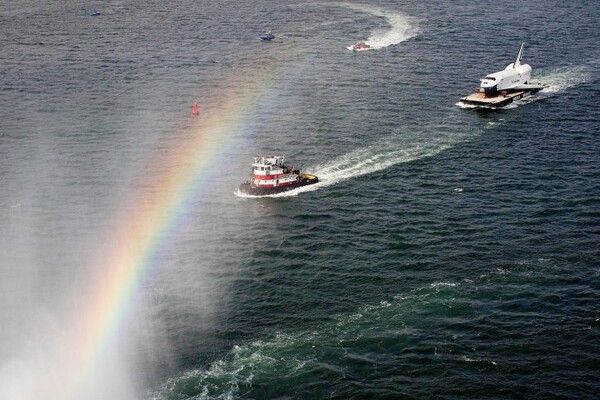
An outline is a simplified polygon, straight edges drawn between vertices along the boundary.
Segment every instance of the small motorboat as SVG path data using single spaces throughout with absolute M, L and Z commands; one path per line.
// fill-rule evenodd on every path
M 260 35 L 259 36 L 260 40 L 265 41 L 270 41 L 274 39 L 275 39 L 275 35 L 270 31 L 268 31 Z
M 91 16 L 98 16 L 102 14 L 100 12 L 96 10 L 92 10 L 89 14 Z
M 367 50 L 371 47 L 363 41 L 361 41 L 352 46 L 352 51 L 362 51 Z
M 320 180 L 315 175 L 303 173 L 294 167 L 288 167 L 284 162 L 284 156 L 260 156 L 253 159 L 251 180 L 241 184 L 239 187 L 240 192 L 248 195 L 259 196 L 276 194 L 296 189 L 303 186 L 317 183 Z

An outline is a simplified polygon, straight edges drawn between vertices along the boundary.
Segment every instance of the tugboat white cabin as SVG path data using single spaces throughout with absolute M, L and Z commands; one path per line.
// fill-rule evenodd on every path
M 255 157 L 252 166 L 252 183 L 259 187 L 276 187 L 289 185 L 297 181 L 297 175 L 293 174 L 291 170 L 284 165 L 284 156 L 262 156 L 260 157 Z

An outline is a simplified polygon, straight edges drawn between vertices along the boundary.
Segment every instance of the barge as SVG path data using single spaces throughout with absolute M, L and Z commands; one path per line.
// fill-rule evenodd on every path
M 529 83 L 532 69 L 529 64 L 522 63 L 522 59 L 525 43 L 522 43 L 515 61 L 507 66 L 504 70 L 489 74 L 482 78 L 479 86 L 474 93 L 462 97 L 459 103 L 464 105 L 485 108 L 498 108 L 503 107 L 515 101 L 531 95 L 545 88 L 543 85 Z

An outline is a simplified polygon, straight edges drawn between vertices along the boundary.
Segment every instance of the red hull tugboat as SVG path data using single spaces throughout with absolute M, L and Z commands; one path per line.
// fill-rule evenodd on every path
M 253 159 L 251 180 L 241 184 L 239 190 L 243 193 L 256 196 L 269 195 L 277 194 L 295 189 L 318 182 L 318 177 L 310 174 L 301 173 L 300 170 L 293 167 L 289 167 L 284 164 L 284 156 L 260 156 Z

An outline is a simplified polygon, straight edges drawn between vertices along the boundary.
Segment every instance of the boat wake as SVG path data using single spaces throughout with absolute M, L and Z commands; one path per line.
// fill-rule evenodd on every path
M 389 28 L 375 30 L 368 39 L 363 42 L 370 46 L 368 50 L 384 48 L 393 45 L 406 41 L 419 34 L 420 30 L 417 18 L 408 15 L 400 12 L 393 12 L 374 7 L 357 5 L 344 3 L 339 3 L 341 6 L 382 18 L 385 20 Z M 353 46 L 348 46 L 348 50 L 353 50 Z
M 575 67 L 565 67 L 542 70 L 542 74 L 537 77 L 536 82 L 546 86 L 547 87 L 534 96 L 530 96 L 510 104 L 504 108 L 511 109 L 516 108 L 522 105 L 535 102 L 552 97 L 564 91 L 580 85 L 590 80 L 592 76 L 592 72 L 586 66 L 579 66 Z
M 421 122 L 414 125 L 406 125 L 398 129 L 389 137 L 364 148 L 360 148 L 339 156 L 327 163 L 306 168 L 307 171 L 319 177 L 319 182 L 315 184 L 301 187 L 292 191 L 272 195 L 258 196 L 252 196 L 242 193 L 238 190 L 234 192 L 236 196 L 245 198 L 268 197 L 287 197 L 296 196 L 302 193 L 318 190 L 347 180 L 382 171 L 396 165 L 434 156 L 447 149 L 481 134 L 483 130 L 494 126 L 469 125 L 465 124 L 458 112 L 453 112 L 447 117 L 437 123 L 425 123 Z
M 420 292 L 410 293 L 372 305 L 362 307 L 353 313 L 332 316 L 330 321 L 323 324 L 317 329 L 293 332 L 276 332 L 268 338 L 234 346 L 226 357 L 215 361 L 206 368 L 191 370 L 167 380 L 151 397 L 158 400 L 178 398 L 184 393 L 187 398 L 237 398 L 242 393 L 247 393 L 256 382 L 266 382 L 276 378 L 292 381 L 302 380 L 308 374 L 321 370 L 325 359 L 331 360 L 327 368 L 332 368 L 335 375 L 344 376 L 344 364 L 351 363 L 356 354 L 364 350 L 355 345 L 382 339 L 372 333 L 374 326 L 384 332 L 402 332 L 387 338 L 398 342 L 398 347 L 407 346 L 413 339 L 406 326 L 419 330 L 423 323 L 410 317 L 423 303 L 428 304 L 432 302 L 439 306 L 443 302 L 458 296 L 462 288 L 452 288 L 445 293 L 437 288 L 432 289 L 424 287 Z
M 455 104 L 455 105 L 463 109 L 476 109 L 481 107 L 479 106 L 474 105 L 470 104 L 467 104 L 461 101 L 460 101 Z
M 234 195 L 241 198 L 257 199 L 258 198 L 271 198 L 284 197 L 297 196 L 299 193 L 304 192 L 306 187 L 300 187 L 291 191 L 274 194 L 262 195 L 252 195 L 242 192 L 239 188 L 234 191 Z M 319 183 L 311 185 L 316 187 Z
M 387 357 L 407 352 L 422 355 L 427 352 L 432 360 L 441 357 L 452 362 L 475 362 L 485 368 L 494 368 L 499 363 L 484 351 L 479 351 L 468 343 L 472 341 L 480 341 L 478 329 L 465 329 L 469 326 L 480 327 L 482 317 L 489 317 L 488 311 L 480 309 L 480 292 L 511 284 L 505 282 L 507 276 L 532 282 L 543 278 L 543 274 L 552 270 L 552 266 L 544 266 L 534 261 L 527 261 L 522 267 L 502 271 L 490 270 L 481 275 L 458 281 L 433 281 L 419 287 L 382 299 L 377 303 L 362 306 L 352 312 L 333 315 L 314 329 L 278 331 L 263 339 L 234 345 L 227 355 L 215 361 L 205 368 L 189 370 L 168 380 L 152 395 L 152 399 L 197 398 L 224 398 L 255 397 L 254 387 L 260 388 L 267 382 L 279 381 L 292 382 L 296 385 L 315 384 L 308 377 L 316 373 L 331 374 L 331 379 L 343 378 L 353 366 L 368 360 L 374 365 Z M 447 324 L 454 321 L 460 327 L 461 337 L 457 340 L 455 331 L 444 329 L 431 330 L 431 326 L 442 319 Z M 485 327 L 493 327 L 511 320 L 510 313 L 502 314 L 503 322 L 485 318 Z M 424 343 L 422 332 L 438 332 L 430 335 Z
M 252 199 L 261 198 L 271 198 L 288 197 L 292 197 L 304 192 L 309 191 L 315 190 L 321 187 L 320 183 L 316 183 L 309 186 L 303 186 L 293 190 L 285 192 L 275 194 L 263 195 L 252 195 L 242 192 L 239 188 L 234 191 L 234 195 L 241 198 L 248 198 Z
M 358 149 L 343 155 L 329 163 L 315 167 L 315 173 L 320 179 L 320 187 L 336 184 L 346 180 L 381 171 L 400 163 L 405 163 L 432 156 L 437 154 L 453 145 L 452 141 L 445 137 L 423 142 L 415 141 L 405 144 L 401 137 L 396 137 L 362 149 Z
M 385 170 L 395 165 L 414 161 L 434 156 L 447 149 L 478 136 L 489 126 L 471 125 L 466 124 L 456 114 L 452 114 L 438 123 L 425 124 L 421 123 L 414 126 L 404 126 L 393 134 L 389 139 L 381 141 L 366 148 L 358 149 L 340 156 L 329 163 L 317 166 L 313 170 L 320 180 L 315 186 L 323 187 L 339 183 L 349 179 Z M 319 187 L 312 188 L 307 186 L 306 190 L 315 190 Z
M 398 164 L 433 156 L 446 149 L 452 147 L 454 141 L 442 138 L 422 143 L 415 141 L 403 146 L 401 138 L 393 138 L 370 146 L 366 148 L 358 149 L 340 156 L 329 163 L 306 169 L 319 177 L 319 182 L 315 184 L 298 188 L 291 191 L 270 195 L 254 196 L 243 193 L 238 189 L 234 194 L 239 197 L 247 198 L 270 197 L 287 197 L 296 196 L 303 193 L 317 190 L 354 178 L 384 170 Z
M 542 70 L 543 73 L 537 80 L 544 85 L 548 87 L 544 89 L 539 93 L 557 93 L 573 87 L 577 86 L 590 80 L 592 76 L 592 72 L 586 66 L 569 67 L 555 68 L 546 72 Z

